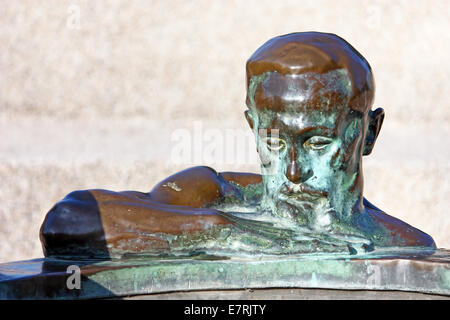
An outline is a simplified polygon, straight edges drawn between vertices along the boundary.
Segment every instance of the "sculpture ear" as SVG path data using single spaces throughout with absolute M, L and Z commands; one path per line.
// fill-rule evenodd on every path
M 365 143 L 363 153 L 363 155 L 369 155 L 372 151 L 374 145 L 381 128 L 384 119 L 385 113 L 382 108 L 378 108 L 375 110 L 369 112 L 368 117 L 369 122 L 368 127 L 368 131 L 366 135 Z
M 249 114 L 249 110 L 246 110 L 244 113 L 247 121 L 251 129 L 253 129 L 253 120 L 250 113 Z

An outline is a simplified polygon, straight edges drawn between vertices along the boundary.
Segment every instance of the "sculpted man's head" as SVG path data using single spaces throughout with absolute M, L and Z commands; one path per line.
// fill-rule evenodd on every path
M 333 34 L 307 32 L 290 34 L 270 39 L 254 53 L 247 62 L 247 106 L 246 117 L 255 134 L 258 150 L 262 163 L 265 203 L 274 213 L 320 229 L 327 229 L 333 220 L 346 220 L 353 213 L 363 210 L 362 197 L 363 182 L 361 157 L 371 152 L 384 117 L 383 109 L 371 110 L 375 91 L 373 75 L 368 62 L 346 41 Z

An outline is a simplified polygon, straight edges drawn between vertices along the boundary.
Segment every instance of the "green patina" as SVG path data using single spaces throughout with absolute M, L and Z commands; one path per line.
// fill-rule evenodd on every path
M 441 282 L 445 288 L 450 289 L 450 269 L 446 268 L 448 269 L 442 269 L 440 272 L 440 276 Z
M 349 279 L 354 271 L 352 265 L 342 260 L 284 260 L 278 261 L 255 261 L 251 262 L 237 261 L 230 261 L 222 262 L 212 261 L 198 262 L 194 261 L 186 262 L 181 261 L 152 263 L 144 264 L 138 267 L 110 270 L 97 273 L 89 277 L 90 280 L 107 287 L 109 283 L 119 284 L 124 290 L 128 289 L 134 292 L 147 293 L 149 287 L 154 291 L 169 287 L 186 290 L 199 288 L 198 283 L 208 282 L 210 284 L 215 282 L 225 284 L 230 288 L 235 288 L 251 286 L 255 283 L 270 283 L 275 286 L 278 280 L 283 282 L 298 277 L 306 282 L 312 280 L 311 275 L 318 277 L 330 276 L 344 280 Z

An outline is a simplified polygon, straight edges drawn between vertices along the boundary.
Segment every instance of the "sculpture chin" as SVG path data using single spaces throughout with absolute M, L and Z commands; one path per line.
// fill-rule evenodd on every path
M 334 209 L 328 205 L 327 197 L 316 197 L 312 198 L 303 194 L 289 194 L 291 195 L 280 194 L 276 203 L 275 209 L 277 216 L 289 217 L 291 219 L 297 224 L 301 226 L 306 226 L 312 230 L 329 231 L 334 215 Z

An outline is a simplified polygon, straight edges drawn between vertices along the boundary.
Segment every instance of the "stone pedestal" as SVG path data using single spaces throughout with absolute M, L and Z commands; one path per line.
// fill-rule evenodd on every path
M 398 256 L 383 254 L 356 257 L 336 255 L 269 256 L 232 258 L 203 256 L 188 258 L 159 258 L 139 257 L 117 260 L 69 260 L 50 258 L 0 264 L 0 299 L 82 299 L 124 297 L 145 298 L 167 298 L 174 297 L 183 299 L 211 298 L 232 299 L 270 299 L 274 298 L 303 299 L 314 297 L 319 299 L 332 298 L 365 298 L 407 299 L 425 297 L 450 296 L 450 250 L 438 250 L 431 254 L 424 256 L 412 252 Z M 338 289 L 333 294 L 319 289 Z

